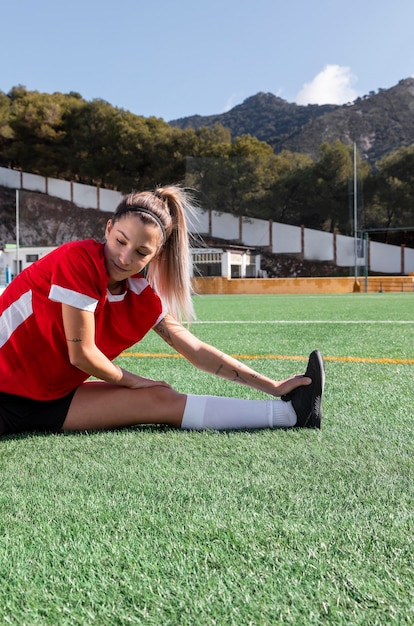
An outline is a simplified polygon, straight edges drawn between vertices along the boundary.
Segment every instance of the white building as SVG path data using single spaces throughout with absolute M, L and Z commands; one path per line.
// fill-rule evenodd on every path
M 4 250 L 0 250 L 0 285 L 7 285 L 12 279 L 15 276 L 32 263 L 44 256 L 54 249 L 56 247 L 26 247 L 18 246 L 15 244 L 6 244 Z
M 260 255 L 247 248 L 237 247 L 230 247 L 226 249 L 216 248 L 191 248 L 192 262 L 192 276 L 218 276 L 230 278 L 253 278 L 262 276 L 261 267 L 261 259 Z

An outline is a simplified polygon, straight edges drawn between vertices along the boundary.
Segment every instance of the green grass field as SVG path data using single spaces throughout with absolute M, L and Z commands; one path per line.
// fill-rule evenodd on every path
M 242 432 L 185 432 L 162 427 L 139 427 L 127 430 L 59 435 L 34 434 L 2 438 L 0 447 L 0 624 L 27 625 L 117 625 L 138 624 L 162 626 L 312 624 L 378 626 L 414 624 L 414 353 L 414 294 L 352 294 L 336 296 L 202 296 L 194 298 L 199 319 L 192 327 L 195 334 L 276 379 L 304 371 L 309 352 L 317 346 L 325 356 L 327 377 L 322 430 L 270 430 Z M 260 398 L 264 395 L 197 371 L 152 334 L 119 359 L 119 364 L 147 376 L 167 380 L 182 392 Z

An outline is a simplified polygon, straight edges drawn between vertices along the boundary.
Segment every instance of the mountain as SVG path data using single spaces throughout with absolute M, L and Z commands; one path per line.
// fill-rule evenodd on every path
M 229 129 L 234 137 L 246 134 L 252 135 L 268 143 L 277 151 L 279 145 L 297 134 L 308 123 L 313 121 L 319 117 L 338 108 L 336 105 L 314 105 L 302 106 L 290 103 L 270 93 L 260 93 L 245 100 L 242 104 L 235 107 L 226 113 L 208 116 L 202 116 L 196 115 L 169 122 L 170 125 L 184 129 L 191 127 L 196 129 L 205 126 L 210 128 L 218 123 Z
M 270 93 L 260 93 L 247 99 L 226 113 L 208 116 L 197 115 L 170 121 L 171 126 L 183 129 L 190 128 L 211 127 L 218 123 L 229 129 L 233 138 L 247 133 L 268 143 L 277 154 L 284 149 L 311 155 L 314 159 L 318 158 L 319 148 L 322 143 L 338 140 L 346 144 L 351 144 L 355 141 L 362 156 L 372 164 L 385 155 L 404 146 L 408 146 L 414 143 L 414 78 L 406 78 L 390 89 L 380 89 L 349 104 L 341 105 L 311 105 L 303 106 L 288 102 Z

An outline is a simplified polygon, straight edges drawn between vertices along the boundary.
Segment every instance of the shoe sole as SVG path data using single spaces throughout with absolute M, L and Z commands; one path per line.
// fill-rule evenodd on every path
M 312 410 L 309 415 L 303 427 L 308 427 L 320 429 L 323 415 L 322 410 L 322 398 L 324 390 L 326 377 L 325 372 L 324 360 L 319 350 L 315 350 L 312 354 L 316 356 L 318 362 L 320 374 L 320 378 L 321 386 L 320 393 L 316 394 L 312 401 Z M 315 413 L 314 406 L 315 408 L 315 403 L 318 397 L 320 398 L 318 410 Z M 312 378 L 308 372 L 308 367 L 304 375 Z

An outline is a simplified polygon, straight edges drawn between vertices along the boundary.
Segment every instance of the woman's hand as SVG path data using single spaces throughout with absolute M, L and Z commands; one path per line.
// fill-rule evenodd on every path
M 295 389 L 301 386 L 306 386 L 312 383 L 312 379 L 303 375 L 296 375 L 282 381 L 275 382 L 275 389 L 272 395 L 277 396 L 282 396 L 291 393 Z
M 169 384 L 164 381 L 160 381 L 152 379 L 139 376 L 121 368 L 122 377 L 118 384 L 133 389 L 146 388 L 150 387 L 159 386 L 165 387 L 170 389 L 172 388 Z

